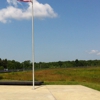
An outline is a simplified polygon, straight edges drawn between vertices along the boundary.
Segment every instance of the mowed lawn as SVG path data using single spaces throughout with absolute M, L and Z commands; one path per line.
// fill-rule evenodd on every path
M 100 91 L 100 67 L 86 67 L 82 68 L 63 68 L 47 69 L 43 69 L 35 71 L 35 80 L 38 81 L 44 81 L 44 84 L 52 84 L 50 85 L 54 84 L 59 85 L 57 84 L 70 85 L 76 85 L 78 84 L 87 86 Z M 0 79 L 3 81 L 8 80 L 12 81 L 10 80 L 23 81 L 32 81 L 32 71 L 24 71 L 23 72 L 19 72 L 5 73 L 1 73 L 0 75 Z

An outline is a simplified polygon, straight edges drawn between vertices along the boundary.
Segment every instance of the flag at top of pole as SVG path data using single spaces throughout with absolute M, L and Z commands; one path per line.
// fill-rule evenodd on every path
M 28 2 L 32 2 L 32 0 L 18 0 L 16 1 Z

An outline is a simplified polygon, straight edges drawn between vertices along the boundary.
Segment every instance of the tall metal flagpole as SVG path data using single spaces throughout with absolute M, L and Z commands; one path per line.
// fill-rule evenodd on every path
M 34 79 L 34 24 L 33 11 L 33 0 L 32 1 L 32 61 L 33 73 L 33 89 L 35 89 L 34 82 L 35 82 Z
M 18 1 L 27 2 L 31 2 L 32 4 L 32 63 L 33 75 L 33 89 L 35 89 L 34 84 L 35 86 L 34 82 L 35 84 L 34 77 L 34 25 L 33 21 L 34 23 L 33 12 L 34 14 L 33 10 L 34 12 L 33 7 L 33 0 L 16 0 Z

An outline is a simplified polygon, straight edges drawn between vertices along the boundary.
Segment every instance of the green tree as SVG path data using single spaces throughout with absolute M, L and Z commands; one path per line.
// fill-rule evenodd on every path
M 7 59 L 6 59 L 2 61 L 3 66 L 6 70 L 7 68 Z
M 32 69 L 32 62 L 31 64 L 30 60 L 27 60 L 23 62 L 24 66 L 24 69 Z
M 62 67 L 63 62 L 62 61 L 58 61 L 59 66 Z

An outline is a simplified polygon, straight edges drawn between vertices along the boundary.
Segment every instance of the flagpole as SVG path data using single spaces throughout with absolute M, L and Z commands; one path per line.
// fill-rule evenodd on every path
M 32 4 L 32 63 L 33 75 L 33 89 L 35 89 L 35 85 L 34 76 L 34 21 L 33 12 L 34 14 L 33 10 L 34 12 L 33 7 L 33 0 L 16 0 L 18 1 L 27 2 L 31 2 Z
M 33 89 L 35 89 L 34 82 L 34 24 L 33 11 L 33 0 L 32 1 L 32 63 L 33 75 Z

